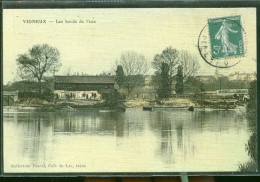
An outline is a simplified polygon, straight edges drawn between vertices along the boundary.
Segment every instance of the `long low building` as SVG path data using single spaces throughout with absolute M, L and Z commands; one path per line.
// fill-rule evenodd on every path
M 62 99 L 66 98 L 79 99 L 90 99 L 98 97 L 101 94 L 114 92 L 116 87 L 115 77 L 113 76 L 55 76 L 54 81 L 54 92 L 58 97 Z

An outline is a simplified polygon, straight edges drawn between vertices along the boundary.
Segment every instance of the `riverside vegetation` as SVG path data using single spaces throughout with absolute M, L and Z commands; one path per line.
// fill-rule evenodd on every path
M 246 163 L 240 163 L 239 166 L 239 170 L 242 172 L 253 172 L 257 171 L 257 167 L 258 163 L 257 158 L 257 82 L 256 80 L 252 82 L 251 82 L 249 91 L 250 99 L 247 105 L 246 110 L 246 116 L 249 122 L 249 125 L 251 129 L 252 133 L 248 141 L 245 145 L 245 148 L 248 153 L 249 157 L 250 157 L 250 161 Z
M 108 95 L 103 95 L 103 100 L 84 104 L 79 104 L 68 99 L 64 102 L 59 103 L 55 101 L 53 92 L 54 88 L 53 77 L 62 65 L 60 58 L 60 53 L 58 49 L 47 44 L 38 44 L 33 46 L 26 53 L 18 55 L 16 60 L 18 69 L 17 74 L 18 81 L 4 85 L 4 91 L 19 91 L 20 104 L 27 106 L 35 105 L 42 106 L 40 109 L 47 111 L 59 110 L 60 107 L 67 106 L 74 108 L 100 108 L 123 111 L 125 107 L 124 101 L 132 100 L 131 95 L 135 94 L 140 95 L 138 88 L 143 87 L 146 89 L 146 95 L 153 94 L 153 98 L 147 99 L 150 103 L 154 102 L 160 105 L 166 101 L 174 99 L 178 102 L 178 99 L 173 98 L 174 93 L 181 98 L 183 94 L 190 94 L 189 101 L 203 107 L 231 109 L 235 106 L 225 103 L 226 99 L 210 99 L 205 95 L 205 91 L 215 91 L 218 89 L 243 89 L 248 88 L 248 82 L 240 81 L 231 82 L 224 76 L 219 75 L 216 70 L 216 77 L 212 76 L 213 78 L 210 82 L 206 83 L 196 76 L 200 68 L 197 57 L 186 50 L 178 50 L 170 46 L 167 47 L 159 53 L 155 54 L 150 64 L 146 57 L 143 54 L 132 51 L 123 51 L 116 61 L 113 67 L 113 72 L 104 72 L 98 75 L 106 76 L 110 76 L 114 75 L 118 89 Z M 149 75 L 151 78 L 151 83 L 147 84 L 145 78 L 151 66 L 154 70 L 154 74 Z M 69 71 L 66 75 L 70 76 Z M 149 89 L 145 88 L 148 85 Z

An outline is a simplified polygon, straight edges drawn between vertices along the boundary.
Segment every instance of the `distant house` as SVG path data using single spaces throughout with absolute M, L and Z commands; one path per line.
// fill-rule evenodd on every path
M 70 97 L 68 98 L 77 99 L 88 99 L 101 97 L 101 94 L 108 93 L 115 91 L 116 86 L 115 83 L 115 77 L 111 76 L 55 76 L 54 79 L 54 92 L 58 98 L 64 99 Z
M 210 76 L 197 76 L 195 77 L 196 79 L 201 81 L 202 82 L 207 83 L 212 82 L 216 80 L 215 76 L 208 75 Z
M 251 73 L 242 73 L 236 72 L 234 73 L 229 75 L 228 78 L 229 81 L 252 81 L 256 79 L 256 78 L 255 74 Z
M 146 75 L 145 78 L 144 83 L 145 81 L 145 86 L 149 86 L 152 85 L 152 76 L 150 75 Z

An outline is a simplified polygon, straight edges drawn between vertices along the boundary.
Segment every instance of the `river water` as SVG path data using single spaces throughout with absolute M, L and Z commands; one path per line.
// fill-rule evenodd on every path
M 245 144 L 248 140 L 250 136 L 250 129 L 247 121 L 243 113 L 238 111 L 221 111 L 217 110 L 207 111 L 196 111 L 192 112 L 182 109 L 156 110 L 151 112 L 138 109 L 127 109 L 125 113 L 91 111 L 46 113 L 32 112 L 21 112 L 17 110 L 5 110 L 4 115 L 4 172 L 125 172 L 196 172 L 237 171 L 239 163 L 248 162 L 249 158 L 245 149 Z

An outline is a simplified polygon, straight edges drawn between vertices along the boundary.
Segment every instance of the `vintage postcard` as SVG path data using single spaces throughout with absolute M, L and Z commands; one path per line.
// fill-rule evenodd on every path
M 3 169 L 5 174 L 30 173 L 58 173 L 111 174 L 150 173 L 215 172 L 257 172 L 256 84 L 257 80 L 257 37 L 256 8 L 106 8 L 70 9 L 10 9 L 3 9 Z

